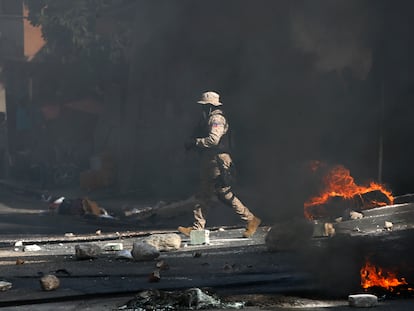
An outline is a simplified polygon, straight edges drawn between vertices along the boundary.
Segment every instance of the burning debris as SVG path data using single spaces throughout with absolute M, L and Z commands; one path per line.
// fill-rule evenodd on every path
M 396 273 L 391 271 L 387 271 L 380 267 L 375 266 L 368 260 L 366 260 L 365 265 L 360 269 L 361 283 L 361 287 L 365 290 L 375 289 L 376 288 L 386 292 L 395 293 L 395 292 L 404 288 L 408 291 L 413 291 L 414 289 L 408 286 L 408 284 L 405 278 L 398 278 Z
M 304 203 L 304 213 L 306 218 L 312 220 L 324 218 L 336 219 L 340 218 L 344 220 L 351 219 L 353 213 L 358 212 L 362 215 L 361 211 L 377 207 L 393 204 L 394 198 L 391 192 L 382 185 L 372 182 L 367 186 L 361 186 L 356 184 L 353 177 L 350 175 L 350 171 L 341 165 L 338 165 L 323 173 L 322 180 L 323 185 L 319 194 L 311 198 Z M 319 162 L 314 162 L 311 170 L 315 172 L 326 167 Z

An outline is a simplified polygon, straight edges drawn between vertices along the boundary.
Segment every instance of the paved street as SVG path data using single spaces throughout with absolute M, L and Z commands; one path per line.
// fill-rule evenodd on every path
M 268 252 L 265 245 L 265 236 L 270 227 L 262 226 L 253 239 L 241 239 L 242 227 L 212 228 L 210 245 L 191 245 L 189 239 L 182 235 L 182 249 L 175 251 L 162 253 L 159 259 L 168 263 L 169 270 L 161 272 L 161 281 L 150 284 L 148 277 L 155 267 L 155 261 L 137 262 L 116 259 L 114 251 L 105 251 L 95 260 L 80 261 L 75 259 L 75 244 L 94 243 L 102 246 L 110 242 L 121 242 L 125 249 L 131 249 L 133 243 L 152 233 L 176 232 L 173 227 L 184 217 L 180 211 L 174 218 L 168 213 L 148 224 L 120 219 L 113 221 L 86 218 L 78 216 L 48 215 L 46 206 L 38 197 L 18 194 L 8 190 L 0 189 L 0 230 L 2 237 L 0 245 L 0 279 L 13 283 L 12 289 L 0 293 L 0 307 L 5 310 L 114 310 L 134 297 L 137 292 L 150 288 L 177 290 L 194 287 L 210 287 L 222 296 L 247 303 L 245 310 L 287 310 L 299 308 L 303 310 L 349 310 L 345 295 L 333 301 L 320 292 L 316 297 L 311 295 L 316 285 L 314 276 L 303 270 L 302 260 L 309 259 L 290 252 Z M 414 302 L 410 299 L 382 300 L 375 310 L 410 310 Z M 49 273 L 60 277 L 61 285 L 57 291 L 45 292 L 40 290 L 39 281 L 40 276 Z M 106 199 L 101 201 L 114 212 L 120 214 L 124 206 L 132 207 L 133 202 Z M 14 243 L 21 239 L 25 245 L 37 244 L 41 249 L 35 252 L 24 252 L 20 249 L 15 249 Z M 101 230 L 100 235 L 95 234 L 97 230 Z M 25 264 L 16 265 L 19 260 Z M 70 237 L 64 233 L 73 233 Z

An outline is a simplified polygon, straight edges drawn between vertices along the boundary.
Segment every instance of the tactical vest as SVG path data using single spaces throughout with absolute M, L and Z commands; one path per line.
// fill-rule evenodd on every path
M 226 133 L 222 136 L 218 145 L 213 147 L 203 149 L 202 151 L 205 152 L 217 154 L 222 153 L 230 153 L 231 149 L 230 134 L 230 126 L 228 126 L 228 129 Z M 205 137 L 209 136 L 210 132 L 210 128 L 208 122 L 211 116 L 211 114 L 210 114 L 205 118 L 202 117 L 199 123 L 199 124 L 196 137 Z M 217 115 L 221 115 L 227 119 L 224 113 L 222 112 L 220 113 L 216 113 Z

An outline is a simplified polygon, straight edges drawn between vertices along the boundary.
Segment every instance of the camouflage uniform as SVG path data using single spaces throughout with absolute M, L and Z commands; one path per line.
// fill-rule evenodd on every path
M 210 104 L 209 112 L 204 115 L 199 125 L 198 132 L 199 137 L 187 144 L 187 148 L 193 148 L 201 152 L 200 190 L 196 197 L 199 202 L 196 206 L 194 213 L 195 221 L 192 228 L 179 227 L 179 231 L 187 235 L 193 229 L 204 229 L 206 221 L 202 213 L 202 208 L 208 206 L 213 195 L 230 207 L 244 220 L 248 223 L 247 229 L 250 225 L 250 231 L 245 234 L 246 238 L 250 236 L 256 231 L 257 227 L 260 223 L 260 219 L 254 216 L 250 210 L 236 197 L 232 190 L 231 179 L 232 160 L 230 154 L 229 125 L 223 112 L 220 108 L 219 95 L 213 92 L 206 92 L 202 96 L 201 104 Z

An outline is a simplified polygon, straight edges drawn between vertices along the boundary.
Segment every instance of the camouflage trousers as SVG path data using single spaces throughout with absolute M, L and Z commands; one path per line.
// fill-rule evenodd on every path
M 233 192 L 231 185 L 224 184 L 221 180 L 222 169 L 220 169 L 216 156 L 202 156 L 201 162 L 200 179 L 200 190 L 196 195 L 197 203 L 194 210 L 194 215 L 195 221 L 192 228 L 199 229 L 204 229 L 207 220 L 204 217 L 203 212 L 211 203 L 212 198 L 215 196 L 221 201 L 232 208 L 243 220 L 248 221 L 253 219 L 254 215 L 249 210 L 236 196 Z M 225 170 L 229 169 L 232 163 L 230 155 L 226 153 L 216 155 L 220 158 Z

